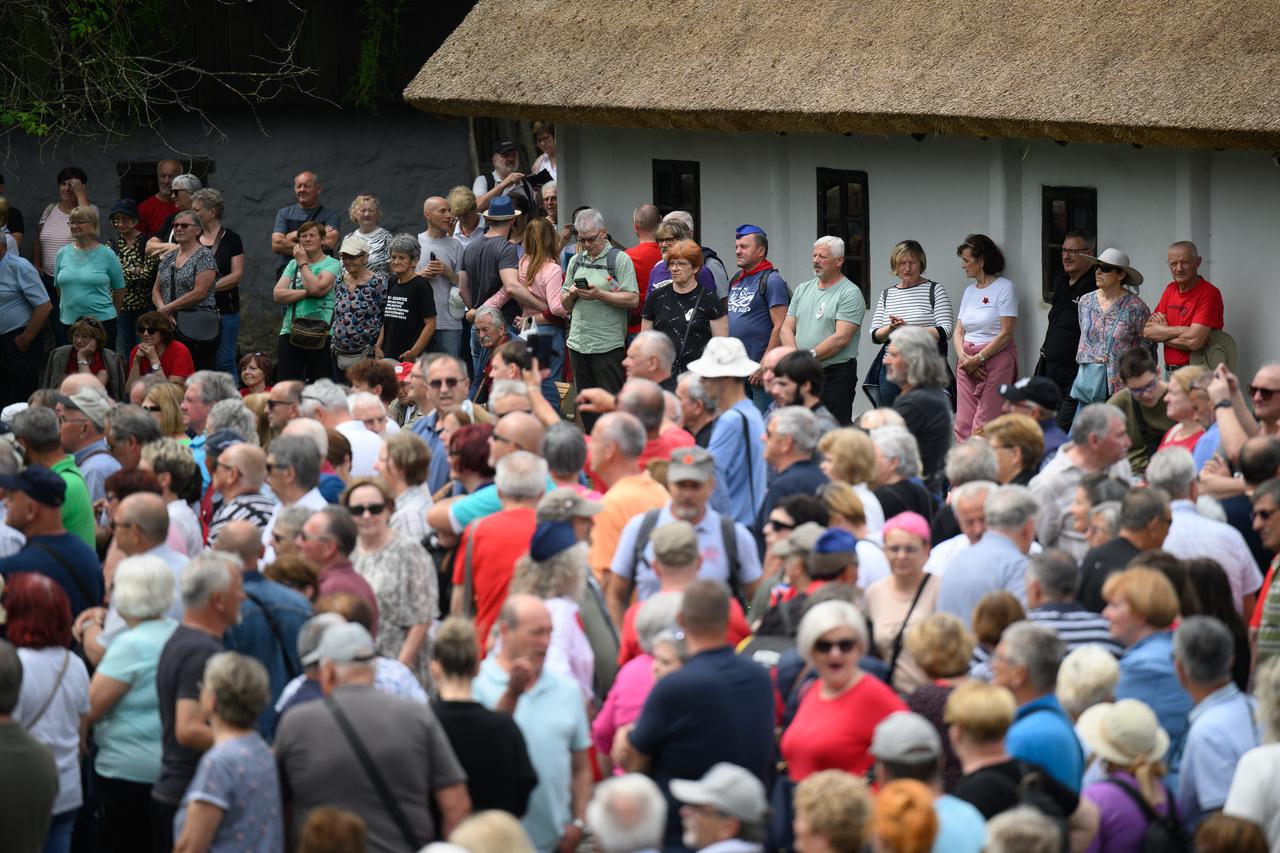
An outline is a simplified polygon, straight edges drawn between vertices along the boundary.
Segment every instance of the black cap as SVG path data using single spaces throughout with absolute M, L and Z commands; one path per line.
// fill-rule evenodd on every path
M 495 154 L 518 150 L 518 146 L 512 140 L 503 140 L 495 143 L 492 149 L 492 153 Z
M 43 466 L 32 465 L 14 474 L 0 476 L 0 487 L 10 491 L 21 491 L 38 503 L 53 507 L 61 507 L 64 503 L 66 491 L 66 483 L 60 475 Z
M 1061 402 L 1061 393 L 1056 383 L 1047 377 L 1034 376 L 1022 378 L 1011 384 L 1002 384 L 998 390 L 999 394 L 1010 403 L 1031 402 L 1048 412 L 1056 412 Z

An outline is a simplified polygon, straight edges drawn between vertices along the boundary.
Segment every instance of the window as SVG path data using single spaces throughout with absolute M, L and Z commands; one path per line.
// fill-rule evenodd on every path
M 117 172 L 120 183 L 120 197 L 133 199 L 140 203 L 157 192 L 159 187 L 156 175 L 159 160 L 121 161 L 117 165 Z M 212 174 L 216 171 L 216 162 L 207 158 L 194 160 L 180 160 L 184 170 L 199 178 L 203 186 L 210 186 Z
M 868 213 L 867 172 L 818 168 L 817 173 L 818 236 L 838 236 L 845 241 L 846 255 L 843 269 L 844 275 L 859 286 L 869 303 Z
M 1097 192 L 1095 188 L 1068 187 L 1045 187 L 1043 189 L 1042 206 L 1042 264 L 1043 268 L 1042 285 L 1042 297 L 1045 302 L 1051 301 L 1053 280 L 1063 272 L 1061 261 L 1061 249 L 1066 234 L 1072 230 L 1083 229 L 1097 235 Z
M 695 161 L 659 160 L 655 158 L 652 162 L 653 188 L 653 201 L 662 216 L 676 210 L 684 210 L 692 215 L 696 227 L 701 227 L 700 204 L 700 163 Z

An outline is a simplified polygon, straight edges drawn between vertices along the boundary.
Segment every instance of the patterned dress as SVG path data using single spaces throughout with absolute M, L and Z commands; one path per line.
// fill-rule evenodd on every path
M 147 256 L 145 252 L 145 238 L 140 235 L 131 247 L 121 238 L 116 238 L 110 245 L 119 258 L 123 271 L 125 282 L 122 311 L 148 311 L 154 309 L 151 296 L 159 258 Z
M 375 273 L 368 281 L 360 285 L 352 292 L 347 285 L 345 275 L 340 275 L 334 289 L 335 299 L 332 326 L 333 345 L 335 349 L 349 352 L 373 347 L 381 327 L 383 307 L 387 290 L 387 282 L 384 276 Z
M 1118 364 L 1121 354 L 1138 347 L 1151 347 L 1141 335 L 1151 311 L 1139 296 L 1127 291 L 1104 312 L 1099 301 L 1098 291 L 1092 291 L 1078 300 L 1079 323 L 1081 331 L 1076 360 L 1077 364 L 1105 364 L 1107 369 L 1108 394 L 1115 394 L 1125 386 L 1118 373 Z
M 434 563 L 424 548 L 398 531 L 389 543 L 379 551 L 369 552 L 358 546 L 351 556 L 354 569 L 369 583 L 377 598 L 379 610 L 379 627 L 376 645 L 378 654 L 397 659 L 409 629 L 414 625 L 432 622 L 438 603 L 438 580 Z M 429 678 L 429 644 L 425 641 L 416 661 L 410 668 L 424 685 Z

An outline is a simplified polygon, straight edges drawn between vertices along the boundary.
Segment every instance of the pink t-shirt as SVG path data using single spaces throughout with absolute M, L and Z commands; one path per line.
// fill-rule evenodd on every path
M 549 260 L 535 273 L 531 284 L 528 279 L 528 269 L 529 259 L 526 255 L 520 258 L 517 272 L 519 283 L 546 302 L 549 310 L 545 313 L 560 318 L 568 317 L 568 313 L 562 304 L 561 294 L 563 286 L 564 270 L 553 261 Z M 512 297 L 505 290 L 500 289 L 483 304 L 501 309 Z M 522 311 L 522 318 L 533 317 L 540 321 L 545 319 L 544 313 L 534 311 L 526 307 Z

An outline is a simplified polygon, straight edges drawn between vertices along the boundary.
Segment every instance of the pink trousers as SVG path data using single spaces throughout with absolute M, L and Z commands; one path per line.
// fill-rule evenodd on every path
M 1015 382 L 1017 375 L 1017 360 L 1016 345 L 1011 342 L 1006 348 L 987 360 L 985 367 L 986 378 L 978 379 L 959 369 L 956 370 L 957 388 L 957 407 L 955 425 L 956 442 L 965 441 L 981 426 L 1000 415 L 1003 401 L 998 388 L 1003 384 Z M 963 348 L 966 355 L 975 355 L 985 346 L 963 341 Z

